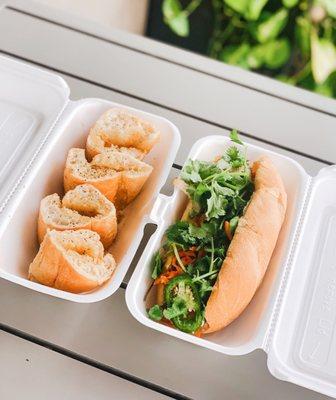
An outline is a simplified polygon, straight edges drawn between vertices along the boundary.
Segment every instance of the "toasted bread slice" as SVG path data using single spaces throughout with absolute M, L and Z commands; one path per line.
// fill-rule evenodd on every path
M 98 287 L 110 278 L 116 266 L 115 260 L 111 254 L 104 255 L 104 248 L 99 239 L 99 235 L 89 230 L 67 231 L 57 231 L 53 230 L 46 233 L 38 253 L 29 268 L 29 279 L 47 286 L 75 293 L 81 293 L 90 291 Z
M 115 206 L 97 189 L 93 185 L 84 184 L 76 187 L 66 193 L 61 201 L 59 195 L 55 193 L 44 198 L 41 202 L 38 221 L 38 234 L 39 242 L 42 242 L 47 230 L 59 230 L 57 231 L 70 230 L 89 229 L 98 233 L 105 248 L 108 248 L 112 243 L 117 233 L 117 222 Z
M 159 138 L 159 133 L 153 125 L 126 111 L 117 108 L 113 108 L 108 110 L 99 118 L 91 129 L 87 139 L 86 151 L 87 156 L 90 161 L 96 155 L 102 153 L 113 146 L 118 146 L 131 148 L 133 153 L 137 158 L 142 159 L 146 153 L 150 151 Z
M 69 191 L 79 185 L 86 183 L 90 184 L 94 186 L 120 209 L 124 207 L 128 204 L 138 195 L 153 169 L 151 166 L 139 160 L 127 153 L 115 149 L 106 151 L 103 153 L 96 155 L 90 163 L 85 159 L 85 150 L 73 148 L 69 151 L 64 174 L 64 185 L 65 191 Z
M 101 153 L 106 151 L 107 150 L 116 150 L 122 152 L 120 153 L 125 153 L 130 155 L 142 161 L 145 156 L 147 154 L 140 150 L 135 147 L 122 147 L 115 145 L 111 145 L 109 146 L 105 146 L 104 149 L 99 150 L 101 151 L 90 151 L 86 150 L 86 155 L 87 159 L 91 161 L 94 156 Z

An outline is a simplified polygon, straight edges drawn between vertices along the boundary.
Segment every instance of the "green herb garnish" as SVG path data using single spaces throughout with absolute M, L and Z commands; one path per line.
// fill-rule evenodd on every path
M 159 251 L 157 251 L 154 255 L 152 263 L 152 273 L 151 277 L 154 279 L 155 279 L 161 274 L 162 270 L 163 262 Z
M 192 201 L 193 207 L 191 217 L 204 213 L 207 220 L 224 217 L 229 220 L 237 215 L 239 216 L 246 205 L 253 190 L 253 186 L 250 175 L 250 171 L 246 157 L 236 146 L 228 147 L 225 155 L 216 162 L 210 162 L 195 160 L 188 160 L 181 174 L 181 178 L 187 185 L 187 191 Z M 238 143 L 242 143 L 239 138 L 236 131 L 232 131 L 231 135 L 231 139 Z
M 231 141 L 232 141 L 238 144 L 243 145 L 245 144 L 239 139 L 238 132 L 236 129 L 234 129 L 230 132 L 230 136 L 229 134 Z
M 150 308 L 148 312 L 148 316 L 153 320 L 156 321 L 160 321 L 163 317 L 163 312 L 159 305 L 154 305 L 154 306 Z

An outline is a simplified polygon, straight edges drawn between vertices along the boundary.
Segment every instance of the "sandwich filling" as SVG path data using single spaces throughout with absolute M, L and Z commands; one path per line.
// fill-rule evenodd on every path
M 224 155 L 218 157 L 212 162 L 193 160 L 187 161 L 180 175 L 180 182 L 189 198 L 189 202 L 181 220 L 171 225 L 166 231 L 164 242 L 154 257 L 152 265 L 152 277 L 157 288 L 157 303 L 147 311 L 151 319 L 171 325 L 182 331 L 198 335 L 205 322 L 205 308 L 239 221 L 252 196 L 254 186 L 250 167 L 246 155 L 246 148 L 243 152 L 235 145 L 229 147 Z M 239 145 L 243 144 L 238 137 L 237 131 L 233 130 L 230 135 L 231 140 Z

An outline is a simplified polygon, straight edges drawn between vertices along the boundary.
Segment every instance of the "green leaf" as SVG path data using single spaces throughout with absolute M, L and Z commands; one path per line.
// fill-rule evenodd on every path
M 264 65 L 268 68 L 272 69 L 276 69 L 280 67 L 285 64 L 288 60 L 290 56 L 290 45 L 288 39 L 282 39 L 270 42 L 264 45 L 264 52 L 265 50 L 264 59 Z
M 252 31 L 252 32 L 259 43 L 264 43 L 271 40 L 277 38 L 287 24 L 288 16 L 288 10 L 283 8 L 272 14 L 268 13 L 264 15 L 261 22 L 256 24 Z
M 190 224 L 189 229 L 189 231 L 190 235 L 191 235 L 197 238 L 197 239 L 201 239 L 201 240 L 206 238 L 208 234 L 207 230 L 205 230 L 203 226 L 199 227 L 195 226 L 197 225 Z
M 159 305 L 154 305 L 154 306 L 150 308 L 148 312 L 148 316 L 153 320 L 156 321 L 160 321 L 162 319 L 163 315 L 163 314 L 162 310 Z
M 228 200 L 222 195 L 217 195 L 213 193 L 209 199 L 207 201 L 207 210 L 205 215 L 208 220 L 212 218 L 217 218 L 226 214 L 226 210 L 225 209 L 228 202 Z
M 308 19 L 301 16 L 296 17 L 295 34 L 296 41 L 299 47 L 301 52 L 304 56 L 308 58 L 310 55 L 310 43 L 311 25 L 310 21 Z
M 326 10 L 329 16 L 336 19 L 336 4 L 335 0 L 324 0 L 324 5 L 325 3 Z
M 167 228 L 166 233 L 166 237 L 169 243 L 174 243 L 179 245 L 185 248 L 196 244 L 197 240 L 194 236 L 190 234 L 189 227 L 189 222 L 185 221 L 178 221 Z
M 189 185 L 188 191 L 193 201 L 192 200 L 193 206 L 192 213 L 194 213 L 198 214 L 203 208 L 202 207 L 202 203 L 204 206 L 204 202 L 210 190 L 209 185 L 204 183 L 200 183 L 195 187 L 190 187 Z
M 283 5 L 287 8 L 292 8 L 296 6 L 299 2 L 299 0 L 282 0 Z
M 316 82 L 314 80 L 312 73 L 309 73 L 305 78 L 300 81 L 300 87 L 301 87 L 307 90 L 314 91 L 316 86 Z
M 170 20 L 175 18 L 183 11 L 182 8 L 181 4 L 179 0 L 164 0 L 162 6 L 162 12 L 165 19 Z
M 317 84 L 322 84 L 336 68 L 336 49 L 333 43 L 328 40 L 320 37 L 319 39 L 314 29 L 311 34 L 311 44 L 312 70 L 313 76 Z
M 168 24 L 172 30 L 174 32 L 178 35 L 182 37 L 185 37 L 189 35 L 189 21 L 187 16 L 183 13 L 180 14 L 174 18 L 168 21 Z
M 252 48 L 248 56 L 247 60 L 248 64 L 251 69 L 257 69 L 263 66 L 264 62 L 264 56 L 263 45 L 257 45 Z
M 204 179 L 216 173 L 220 172 L 220 169 L 213 163 L 195 160 L 188 159 L 183 168 L 180 176 L 182 180 L 186 182 L 186 183 L 191 182 L 195 183 L 200 182 Z
M 286 75 L 281 74 L 276 76 L 275 77 L 275 78 L 282 82 L 292 85 L 295 85 L 296 84 L 296 80 Z
M 251 0 L 224 0 L 225 4 L 226 4 L 235 11 L 241 14 L 245 14 L 245 13 L 248 9 L 248 8 L 250 1 Z
M 260 15 L 262 10 L 266 4 L 267 4 L 268 0 L 250 0 L 247 8 L 244 14 L 244 17 L 248 20 L 252 20 L 254 21 L 258 19 Z
M 188 310 L 186 303 L 186 302 L 183 298 L 176 296 L 178 297 L 175 297 L 171 307 L 166 308 L 163 312 L 163 316 L 167 319 L 170 320 L 177 317 L 182 315 L 184 316 L 187 314 Z
M 322 84 L 316 84 L 314 91 L 319 94 L 329 97 L 333 97 L 333 89 L 330 83 L 326 81 Z
M 326 11 L 329 16 L 336 19 L 336 1 L 334 0 L 319 0 L 317 3 L 321 5 Z
M 164 16 L 164 20 L 167 25 L 171 28 L 173 32 L 180 36 L 185 37 L 189 35 L 189 22 L 188 17 L 186 13 L 182 8 L 181 4 L 179 0 L 164 0 L 162 7 L 162 11 Z
M 235 192 L 230 188 L 223 186 L 222 186 L 217 182 L 219 181 L 214 181 L 212 185 L 212 190 L 216 192 L 217 195 L 228 196 L 226 197 L 232 196 L 230 197 L 234 196 Z
M 250 47 L 251 46 L 247 43 L 243 43 L 239 45 L 230 45 L 225 47 L 222 51 L 220 55 L 220 59 L 225 62 L 232 65 L 236 65 L 241 67 L 243 68 L 247 68 L 248 66 L 247 61 L 247 57 L 249 53 Z
M 210 282 L 205 279 L 203 279 L 199 281 L 197 286 L 198 288 L 199 294 L 202 299 L 207 293 L 212 291 L 213 286 L 210 283 Z
M 228 164 L 234 168 L 238 168 L 244 165 L 245 161 L 245 158 L 235 146 L 232 146 L 228 148 L 226 152 L 226 157 L 225 157 Z
M 161 256 L 159 251 L 157 251 L 154 255 L 152 262 L 152 276 L 151 274 L 152 279 L 156 279 L 161 273 L 163 264 Z
M 215 162 L 210 162 L 191 160 L 187 161 L 181 173 L 181 178 L 187 185 L 187 191 L 192 201 L 193 208 L 189 215 L 193 218 L 197 215 L 201 214 L 205 215 L 207 221 L 213 218 L 217 219 L 225 215 L 229 219 L 233 217 L 235 212 L 240 213 L 248 201 L 246 198 L 250 193 L 251 182 L 250 175 L 250 171 L 247 163 L 246 156 L 239 151 L 236 146 L 231 146 L 221 158 Z M 176 223 L 167 230 L 166 234 L 168 242 L 178 243 L 183 247 L 195 245 L 196 238 L 188 228 L 188 223 L 181 221 Z M 233 132 L 232 138 L 239 141 L 237 134 Z M 243 191 L 242 196 L 239 191 Z
M 257 20 L 259 17 L 262 10 L 269 0 L 224 0 L 224 1 L 228 6 L 248 20 Z
M 290 42 L 286 39 L 278 39 L 280 40 L 275 40 L 259 45 L 255 46 L 251 51 L 248 58 L 248 63 L 252 69 L 256 69 L 264 66 L 270 69 L 276 69 L 280 67 L 285 64 L 288 60 L 290 56 Z
M 245 144 L 239 139 L 239 138 L 237 129 L 233 129 L 230 133 L 230 136 L 229 134 L 231 141 L 232 141 L 238 144 L 243 145 Z
M 233 235 L 237 227 L 239 221 L 239 217 L 237 216 L 236 216 L 232 218 L 229 223 L 230 223 L 230 230 Z

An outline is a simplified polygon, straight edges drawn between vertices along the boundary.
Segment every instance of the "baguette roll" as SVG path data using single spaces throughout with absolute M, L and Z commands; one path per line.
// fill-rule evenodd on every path
M 73 148 L 69 151 L 64 172 L 64 187 L 66 192 L 84 183 L 91 184 L 101 192 L 106 197 L 116 205 L 117 209 L 125 208 L 139 193 L 153 170 L 153 167 L 135 158 L 129 154 L 118 150 L 109 150 L 95 156 L 90 163 L 85 159 L 85 150 Z
M 142 151 L 138 149 L 135 147 L 122 147 L 115 145 L 109 145 L 111 146 L 106 146 L 98 151 L 97 149 L 93 150 L 92 147 L 89 151 L 87 145 L 86 151 L 86 155 L 87 159 L 91 161 L 93 157 L 106 151 L 114 150 L 119 151 L 122 153 L 125 153 L 130 155 L 142 161 L 146 154 Z
M 88 229 L 98 233 L 105 248 L 108 248 L 112 243 L 117 233 L 117 222 L 115 206 L 97 189 L 91 185 L 86 184 L 77 186 L 72 190 L 68 191 L 62 199 L 55 193 L 44 198 L 41 202 L 38 221 L 38 239 L 41 244 L 45 235 L 48 230 L 56 230 L 60 231 L 67 230 L 71 230 Z
M 108 110 L 99 118 L 91 129 L 87 139 L 86 150 L 87 157 L 90 160 L 95 156 L 114 146 L 129 148 L 135 157 L 142 159 L 146 153 L 148 153 L 159 139 L 159 133 L 152 124 L 139 118 L 132 114 L 120 109 L 114 108 Z
M 225 327 L 240 315 L 250 302 L 262 281 L 271 258 L 285 215 L 287 203 L 287 197 L 281 177 L 272 162 L 266 157 L 262 157 L 253 164 L 252 171 L 255 189 L 242 217 L 240 217 L 238 225 L 229 247 L 222 266 L 205 308 L 205 318 L 206 322 L 202 329 L 205 334 L 217 331 Z
M 110 278 L 116 266 L 114 258 L 111 254 L 104 255 L 104 248 L 99 238 L 98 234 L 89 230 L 67 231 L 57 231 L 53 230 L 47 232 L 43 240 L 38 253 L 29 267 L 29 279 L 47 286 L 75 293 L 89 292 L 101 285 Z

